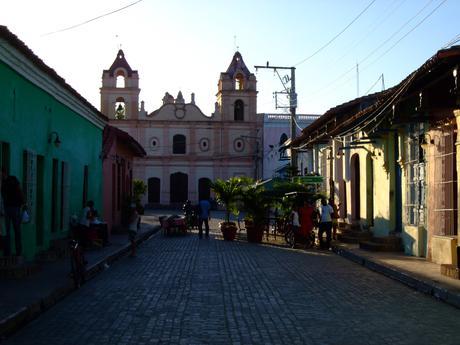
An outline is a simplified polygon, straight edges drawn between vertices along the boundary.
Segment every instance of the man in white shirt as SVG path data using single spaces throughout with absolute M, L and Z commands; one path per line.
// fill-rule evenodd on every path
M 319 229 L 318 233 L 320 248 L 326 250 L 330 248 L 332 225 L 332 218 L 334 211 L 332 207 L 328 204 L 326 199 L 322 199 L 320 209 L 319 208 L 320 218 Z M 326 231 L 326 242 L 324 242 L 323 235 Z

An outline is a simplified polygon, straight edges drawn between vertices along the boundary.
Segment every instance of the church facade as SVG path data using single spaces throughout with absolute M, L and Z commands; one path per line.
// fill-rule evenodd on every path
M 214 112 L 210 115 L 204 114 L 196 104 L 193 93 L 187 102 L 180 91 L 175 98 L 167 92 L 162 101 L 162 106 L 152 112 L 146 112 L 143 101 L 139 105 L 139 76 L 137 71 L 131 69 L 121 49 L 110 68 L 103 71 L 101 93 L 101 112 L 107 116 L 111 125 L 119 128 L 128 133 L 142 145 L 148 155 L 134 161 L 133 172 L 134 178 L 142 180 L 148 185 L 148 192 L 143 201 L 151 205 L 179 205 L 188 199 L 194 202 L 211 196 L 210 182 L 218 178 L 225 179 L 234 176 L 246 176 L 258 178 L 262 175 L 261 149 L 262 135 L 262 119 L 257 117 L 257 82 L 254 74 L 249 71 L 239 52 L 235 53 L 227 70 L 220 74 Z

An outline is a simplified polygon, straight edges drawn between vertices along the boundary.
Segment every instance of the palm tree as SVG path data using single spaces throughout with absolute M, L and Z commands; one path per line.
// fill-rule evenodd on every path
M 227 180 L 218 179 L 211 184 L 211 189 L 215 192 L 217 200 L 223 204 L 224 204 L 226 215 L 226 220 L 228 224 L 230 221 L 230 213 L 238 214 L 238 210 L 236 206 L 240 193 L 242 181 L 239 177 L 233 177 Z

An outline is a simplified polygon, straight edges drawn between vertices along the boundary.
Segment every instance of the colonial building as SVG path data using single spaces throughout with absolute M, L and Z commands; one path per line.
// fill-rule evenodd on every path
M 39 252 L 48 249 L 53 242 L 68 237 L 70 215 L 78 216 L 87 200 L 92 199 L 100 211 L 102 207 L 102 163 L 100 157 L 102 145 L 102 133 L 108 119 L 79 94 L 39 58 L 20 40 L 4 26 L 0 26 L 0 166 L 20 180 L 32 221 L 21 226 L 23 254 L 27 259 L 31 259 Z
M 263 117 L 263 179 L 278 177 L 279 171 L 285 168 L 290 164 L 290 156 L 287 150 L 281 149 L 290 136 L 290 123 L 291 115 L 287 114 L 282 114 L 266 113 L 258 115 Z M 297 137 L 301 133 L 301 129 L 308 126 L 319 117 L 319 115 L 307 114 L 296 114 L 296 133 Z M 299 153 L 297 157 L 299 161 L 297 165 L 301 174 L 312 171 L 312 166 L 308 164 L 312 160 L 307 158 L 307 154 Z
M 460 149 L 458 135 L 460 124 L 460 92 L 458 76 L 458 67 L 460 63 L 460 46 L 455 46 L 438 52 L 399 84 L 388 90 L 354 100 L 329 110 L 311 125 L 304 129 L 302 135 L 293 144 L 294 148 L 311 150 L 315 167 L 326 179 L 325 189 L 341 206 L 341 217 L 348 223 L 365 232 L 369 229 L 374 237 L 359 243 L 364 248 L 388 249 L 388 244 L 393 243 L 388 235 L 402 240 L 403 248 L 407 254 L 425 257 L 438 264 L 444 264 L 443 268 L 458 266 L 458 209 L 460 193 L 457 176 L 460 168 Z
M 235 53 L 227 70 L 220 74 L 214 113 L 206 116 L 196 104 L 194 93 L 187 102 L 180 91 L 175 98 L 167 92 L 162 101 L 162 106 L 152 112 L 147 112 L 142 101 L 139 105 L 139 76 L 137 71 L 132 69 L 125 58 L 124 52 L 120 50 L 110 68 L 103 71 L 101 93 L 101 112 L 110 119 L 110 124 L 127 132 L 144 147 L 147 155 L 134 161 L 133 173 L 135 178 L 145 181 L 148 185 L 148 193 L 143 203 L 169 205 L 181 203 L 188 199 L 195 203 L 201 198 L 210 198 L 209 183 L 217 178 L 227 178 L 233 176 L 243 176 L 260 177 L 262 167 L 258 145 L 261 139 L 262 120 L 257 117 L 257 91 L 255 75 L 248 69 L 239 52 Z

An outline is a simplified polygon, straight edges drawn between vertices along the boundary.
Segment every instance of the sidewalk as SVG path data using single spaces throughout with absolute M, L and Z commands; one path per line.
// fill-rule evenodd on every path
M 458 280 L 441 275 L 440 270 L 440 265 L 430 262 L 423 258 L 404 255 L 404 253 L 388 252 L 373 252 L 359 249 L 359 245 L 333 242 L 332 249 L 335 253 L 354 262 L 360 264 L 369 269 L 387 276 L 421 292 L 432 296 L 460 309 L 460 280 Z
M 0 342 L 3 337 L 13 332 L 51 307 L 74 290 L 73 282 L 70 276 L 70 258 L 65 258 L 57 261 L 43 264 L 38 272 L 27 278 L 0 280 Z M 88 262 L 86 275 L 89 280 L 100 272 L 104 270 L 115 261 L 126 255 L 129 251 L 129 242 L 126 234 L 113 234 L 110 239 L 110 246 L 85 252 L 85 257 Z M 160 229 L 156 217 L 144 216 L 136 243 L 139 244 L 148 239 Z

